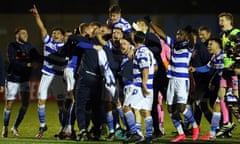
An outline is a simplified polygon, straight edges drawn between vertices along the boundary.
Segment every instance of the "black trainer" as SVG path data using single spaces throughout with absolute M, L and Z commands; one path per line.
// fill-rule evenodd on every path
M 131 134 L 126 140 L 125 139 L 123 143 L 126 143 L 124 144 L 129 143 L 136 142 L 144 140 L 144 137 L 143 137 L 136 133 L 133 133 L 135 134 Z
M 70 136 L 69 136 L 71 140 L 76 140 L 76 136 L 77 138 L 75 130 L 72 130 L 72 132 Z
M 87 141 L 88 140 L 88 136 L 86 135 L 88 135 L 86 130 L 81 131 L 78 135 L 77 134 L 76 141 Z
M 114 133 L 110 133 L 106 140 L 109 141 L 114 141 L 115 137 L 115 133 L 113 132 Z
M 232 128 L 230 130 L 219 136 L 217 137 L 227 138 L 231 138 L 232 136 L 232 131 L 236 129 L 237 127 L 235 123 L 233 121 L 232 124 Z
M 141 141 L 136 142 L 136 144 L 153 144 L 153 140 L 152 137 L 147 137 L 147 138 Z
M 63 131 L 58 132 L 60 133 L 54 135 L 54 137 L 55 137 L 60 140 L 66 139 L 66 137 L 67 137 Z
M 4 126 L 2 132 L 2 137 L 4 138 L 8 137 L 8 127 Z
M 228 124 L 224 124 L 216 134 L 217 137 L 221 136 L 225 133 L 231 130 L 233 126 L 231 122 L 226 123 Z
M 36 138 L 41 139 L 43 135 L 44 132 L 47 131 L 47 125 L 43 126 L 45 127 L 40 127 L 37 135 L 36 134 Z

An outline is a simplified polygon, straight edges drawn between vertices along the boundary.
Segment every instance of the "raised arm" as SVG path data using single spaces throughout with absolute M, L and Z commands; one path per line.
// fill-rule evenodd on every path
M 35 5 L 32 6 L 34 7 L 30 9 L 30 13 L 31 11 L 35 17 L 36 22 L 40 30 L 42 37 L 43 38 L 47 35 L 47 31 L 42 21 L 37 9 Z
M 150 26 L 153 30 L 161 39 L 166 40 L 166 36 L 167 38 L 166 34 L 160 26 L 151 22 L 150 25 Z

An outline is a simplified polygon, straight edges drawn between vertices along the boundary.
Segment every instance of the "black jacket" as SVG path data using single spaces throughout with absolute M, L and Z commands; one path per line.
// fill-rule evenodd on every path
M 4 86 L 5 84 L 5 66 L 3 56 L 1 50 L 0 53 L 0 86 Z
M 32 62 L 35 61 L 42 61 L 42 57 L 37 51 L 33 44 L 26 42 L 28 43 L 21 44 L 15 41 L 16 42 L 11 42 L 8 46 L 8 51 L 7 51 L 9 63 L 7 74 L 7 79 L 8 81 L 19 82 L 23 82 L 28 81 L 31 75 L 31 67 L 28 67 L 27 64 Z

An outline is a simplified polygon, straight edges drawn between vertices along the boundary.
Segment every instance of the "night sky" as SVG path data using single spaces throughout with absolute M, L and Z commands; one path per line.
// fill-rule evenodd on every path
M 238 0 L 228 0 L 230 1 L 222 0 L 119 0 L 119 3 L 122 9 L 125 13 L 134 14 L 140 13 L 153 14 L 165 14 L 163 13 L 172 14 L 180 13 L 187 14 L 196 14 L 217 13 L 223 11 L 228 11 L 234 13 L 240 13 L 240 7 L 239 9 L 240 1 Z M 108 7 L 110 3 L 110 0 L 5 0 L 0 3 L 0 14 L 7 13 L 27 13 L 26 9 L 27 10 L 31 8 L 34 3 L 36 4 L 39 9 L 40 13 L 71 13 L 92 14 L 107 13 Z

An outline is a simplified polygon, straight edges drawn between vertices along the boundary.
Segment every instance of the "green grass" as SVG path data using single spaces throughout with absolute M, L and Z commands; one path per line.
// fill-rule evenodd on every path
M 60 128 L 58 119 L 56 102 L 47 102 L 46 109 L 47 107 L 46 113 L 47 111 L 46 122 L 48 126 L 48 130 L 44 133 L 44 135 L 42 139 L 36 139 L 35 136 L 38 131 L 39 125 L 39 123 L 37 111 L 37 103 L 32 101 L 23 121 L 18 129 L 20 133 L 20 137 L 16 138 L 9 131 L 9 137 L 7 138 L 0 138 L 0 144 L 59 144 L 67 144 L 76 143 L 76 142 L 68 139 L 66 140 L 58 140 L 53 136 L 58 133 Z M 174 137 L 173 133 L 171 132 L 176 131 L 171 121 L 167 112 L 165 114 L 165 122 L 166 136 L 162 137 L 155 141 L 153 142 L 156 143 L 168 143 L 170 139 Z M 237 129 L 233 131 L 233 137 L 231 138 L 221 139 L 222 138 L 217 139 L 214 143 L 223 143 L 227 144 L 240 143 L 240 131 L 238 127 Z M 15 103 L 12 111 L 11 116 L 9 127 L 9 129 L 10 129 L 16 117 L 20 104 L 18 101 L 17 103 Z M 209 124 L 206 122 L 205 118 L 202 119 L 201 128 L 201 135 L 202 135 L 208 132 L 210 128 Z M 84 143 L 89 144 L 87 143 L 96 144 L 104 144 L 109 143 L 118 144 L 122 143 L 120 141 L 112 142 L 105 142 L 107 141 L 99 142 L 95 142 L 91 141 L 89 142 L 78 142 L 80 143 Z M 3 125 L 3 119 L 2 114 L 3 112 L 4 102 L 0 102 L 0 117 L 1 125 Z M 184 143 L 193 143 L 192 141 L 190 136 Z M 196 141 L 195 143 L 203 143 L 203 141 Z M 74 129 L 78 130 L 76 125 Z M 166 111 L 166 108 L 164 104 L 164 108 Z M 237 123 L 235 119 L 233 120 Z M 206 143 L 211 143 L 209 142 L 204 142 Z M 239 127 L 239 124 L 236 125 Z

